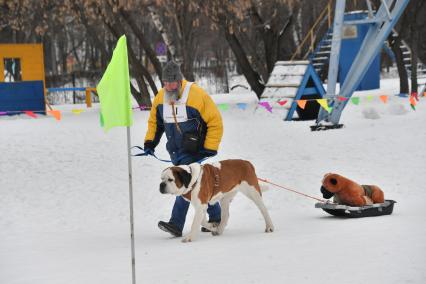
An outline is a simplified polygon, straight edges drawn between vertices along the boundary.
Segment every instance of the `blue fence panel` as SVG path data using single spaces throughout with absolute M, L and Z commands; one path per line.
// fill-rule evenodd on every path
M 23 81 L 19 82 L 6 82 L 8 83 L 0 82 L 0 111 L 41 111 L 45 112 L 45 105 L 44 90 L 43 81 Z

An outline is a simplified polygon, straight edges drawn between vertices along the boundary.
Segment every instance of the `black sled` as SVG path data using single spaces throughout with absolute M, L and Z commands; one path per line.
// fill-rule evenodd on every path
M 356 207 L 338 204 L 332 203 L 331 202 L 321 203 L 320 202 L 315 204 L 315 208 L 321 208 L 326 212 L 334 216 L 340 217 L 353 218 L 370 217 L 377 216 L 388 215 L 392 214 L 395 201 L 393 200 L 385 200 L 385 203 L 379 203 L 371 205 L 368 205 L 360 207 Z

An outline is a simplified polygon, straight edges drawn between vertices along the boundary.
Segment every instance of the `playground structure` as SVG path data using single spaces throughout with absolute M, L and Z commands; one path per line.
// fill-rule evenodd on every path
M 389 35 L 408 4 L 409 0 L 382 0 L 378 10 L 374 15 L 369 0 L 367 0 L 369 10 L 368 14 L 368 18 L 360 20 L 344 21 L 344 15 L 346 0 L 337 0 L 336 4 L 334 24 L 327 84 L 327 92 L 326 96 L 328 103 L 332 108 L 330 112 L 320 109 L 316 123 L 317 124 L 310 129 L 317 130 L 342 127 L 339 122 L 343 109 L 367 72 L 367 71 L 382 48 L 384 42 Z M 346 79 L 341 85 L 339 95 L 336 95 L 336 84 L 338 72 L 340 50 L 341 46 L 343 29 L 344 25 L 356 25 L 369 23 L 369 28 L 360 48 L 347 74 Z M 324 120 L 325 124 L 321 124 Z
M 87 107 L 92 107 L 92 101 L 91 93 L 96 92 L 96 88 L 46 88 L 45 79 L 44 63 L 43 44 L 0 44 L 0 111 L 12 114 L 18 114 L 25 111 L 33 111 L 39 113 L 45 114 L 46 110 L 46 105 L 50 107 L 47 97 L 47 93 L 72 91 L 74 92 L 85 92 L 85 101 Z
M 313 100 L 324 98 L 325 92 L 320 79 L 309 61 L 277 61 L 266 85 L 265 89 L 260 100 L 268 102 L 273 107 L 277 107 L 283 103 L 284 116 L 284 120 L 291 121 L 294 117 L 296 112 L 299 120 L 311 120 L 316 118 L 319 110 L 319 105 Z M 298 106 L 296 100 L 307 100 L 305 107 L 303 109 Z
M 45 87 L 45 78 L 44 67 L 43 48 L 42 44 L 0 44 L 0 111 L 36 111 L 45 112 L 45 107 L 46 103 L 44 91 Z
M 387 53 L 394 53 L 384 44 L 407 5 L 410 0 L 381 0 L 381 4 L 378 10 L 374 13 L 370 0 L 366 0 L 368 11 L 345 13 L 346 0 L 336 0 L 333 26 L 331 26 L 332 2 L 330 1 L 299 46 L 287 64 L 291 64 L 297 56 L 309 61 L 318 77 L 324 80 L 327 74 L 327 90 L 324 97 L 331 108 L 327 110 L 319 108 L 316 123 L 311 129 L 317 130 L 342 127 L 339 121 L 343 110 L 353 93 L 357 90 L 365 90 L 379 88 L 380 80 L 380 60 L 379 52 L 383 47 Z M 403 41 L 401 46 L 404 50 L 404 60 L 409 75 L 411 67 L 407 58 L 412 57 L 408 46 Z M 269 79 L 265 91 L 260 100 L 270 97 Z M 418 74 L 426 74 L 426 68 L 420 63 Z M 316 35 L 321 34 L 320 29 L 324 35 L 316 46 Z M 302 47 L 309 43 L 308 51 L 302 56 Z M 336 82 L 340 82 L 340 92 L 336 94 Z M 289 113 L 285 113 L 284 120 L 290 120 Z M 282 95 L 276 94 L 275 97 L 286 96 L 284 88 Z M 292 101 L 292 107 L 296 107 L 296 101 Z M 298 100 L 293 96 L 293 100 Z

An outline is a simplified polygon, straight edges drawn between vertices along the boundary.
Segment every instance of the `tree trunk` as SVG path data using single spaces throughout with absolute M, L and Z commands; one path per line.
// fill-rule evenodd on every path
M 404 64 L 403 59 L 403 54 L 401 48 L 400 49 L 401 43 L 401 39 L 400 35 L 396 36 L 391 36 L 390 40 L 390 44 L 391 48 L 395 55 L 397 68 L 400 80 L 400 93 L 403 94 L 409 94 L 409 88 L 407 71 Z
M 237 60 L 239 66 L 243 74 L 247 80 L 252 89 L 256 94 L 259 99 L 262 93 L 265 87 L 264 85 L 260 83 L 261 79 L 258 73 L 253 70 L 248 59 L 244 50 L 235 34 L 230 32 L 226 26 L 222 28 L 225 34 L 226 39 Z
M 160 17 L 157 13 L 154 7 L 151 5 L 152 6 L 148 6 L 148 10 L 150 13 L 154 24 L 157 30 L 160 34 L 163 40 L 164 41 L 168 48 L 168 53 L 169 51 L 173 59 L 177 58 L 176 57 L 176 47 L 170 38 L 167 34 L 162 24 Z
M 145 37 L 142 31 L 137 25 L 133 19 L 130 13 L 121 9 L 119 10 L 120 14 L 122 18 L 129 26 L 133 32 L 136 37 L 138 38 L 139 42 L 146 54 L 146 55 L 149 59 L 153 65 L 156 72 L 159 77 L 159 78 L 162 83 L 162 71 L 161 64 L 156 55 L 155 51 L 153 50 L 145 39 Z
M 138 103 L 142 102 L 143 105 L 147 106 L 151 106 L 150 95 L 144 79 L 147 80 L 154 94 L 158 92 L 156 85 L 147 69 L 139 62 L 131 44 L 129 39 L 127 45 L 129 60 L 130 72 L 136 74 L 133 76 L 137 82 L 139 87 L 140 93 L 132 93 Z M 125 31 L 121 24 L 120 19 L 116 19 L 116 14 L 113 13 L 113 8 L 106 2 L 105 2 L 108 9 L 113 18 L 109 20 L 113 21 L 111 23 L 106 19 L 103 20 L 105 25 L 116 39 L 117 40 L 121 35 L 125 34 Z
M 412 92 L 416 92 L 417 94 L 418 88 L 417 74 L 418 56 L 418 40 L 419 36 L 418 35 L 418 30 L 414 27 L 416 26 L 412 26 L 411 41 L 411 88 Z

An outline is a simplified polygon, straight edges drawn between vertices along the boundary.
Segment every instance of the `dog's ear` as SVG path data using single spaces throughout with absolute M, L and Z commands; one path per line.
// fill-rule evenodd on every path
M 337 185 L 337 179 L 335 178 L 330 178 L 330 183 L 333 185 Z
M 186 188 L 188 188 L 190 182 L 192 178 L 191 174 L 184 170 L 181 170 L 177 172 L 177 176 Z

